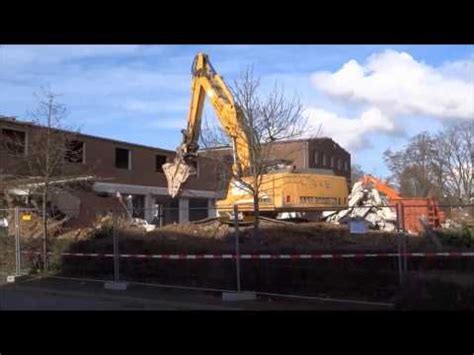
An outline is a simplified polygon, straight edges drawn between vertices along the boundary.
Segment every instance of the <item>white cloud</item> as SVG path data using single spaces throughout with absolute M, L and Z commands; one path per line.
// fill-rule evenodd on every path
M 424 115 L 444 119 L 472 119 L 474 115 L 472 100 L 473 86 L 472 74 L 469 80 L 469 74 L 474 69 L 474 60 L 470 59 L 462 61 L 452 62 L 439 67 L 433 67 L 416 60 L 409 53 L 390 50 L 368 56 L 366 64 L 362 65 L 355 60 L 351 60 L 346 63 L 336 72 L 318 72 L 313 74 L 311 78 L 314 85 L 321 90 L 333 97 L 340 97 L 351 101 L 367 103 L 377 107 L 388 116 L 403 114 Z
M 137 115 L 154 114 L 158 116 L 179 111 L 181 107 L 185 110 L 188 106 L 190 81 L 190 73 L 175 72 L 175 67 L 162 62 L 173 58 L 158 56 L 156 60 L 140 62 L 136 60 L 143 57 L 149 58 L 167 48 L 160 46 L 96 46 L 92 45 L 52 46 L 8 46 L 0 47 L 0 77 L 4 77 L 5 95 L 0 96 L 0 113 L 25 117 L 27 109 L 35 105 L 33 93 L 46 84 L 54 91 L 62 94 L 60 101 L 68 105 L 71 113 L 70 118 L 74 120 L 87 120 L 79 115 L 85 112 L 87 117 L 94 115 L 95 122 L 108 122 L 103 112 L 114 112 L 118 119 L 124 113 Z M 144 50 L 148 56 L 141 55 Z M 187 100 L 185 105 L 182 98 Z
M 37 68 L 42 66 L 59 64 L 71 60 L 89 58 L 95 58 L 107 56 L 114 56 L 129 55 L 137 52 L 140 46 L 136 45 L 5 45 L 3 48 L 5 52 L 5 56 L 9 70 L 23 69 L 27 66 L 31 66 Z
M 307 131 L 315 132 L 320 127 L 322 136 L 330 137 L 346 149 L 351 150 L 357 150 L 362 148 L 366 148 L 370 146 L 366 139 L 366 135 L 372 133 L 399 134 L 400 130 L 395 125 L 393 119 L 385 115 L 378 108 L 371 108 L 363 112 L 360 116 L 355 118 L 339 116 L 333 113 L 317 107 L 310 107 L 305 110 L 305 114 L 308 119 L 308 125 L 312 128 Z

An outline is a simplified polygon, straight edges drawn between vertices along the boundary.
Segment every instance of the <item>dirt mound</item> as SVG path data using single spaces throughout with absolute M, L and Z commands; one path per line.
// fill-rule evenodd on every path
M 289 223 L 285 225 L 268 222 L 261 225 L 259 229 L 258 238 L 254 238 L 253 226 L 239 227 L 239 237 L 241 241 L 241 252 L 248 253 L 260 252 L 265 253 L 303 253 L 325 251 L 366 251 L 370 250 L 387 251 L 397 251 L 398 242 L 396 234 L 378 231 L 371 231 L 364 235 L 351 235 L 347 227 L 319 222 L 296 224 Z M 129 253 L 135 252 L 139 253 L 208 252 L 233 252 L 235 245 L 235 232 L 233 227 L 215 220 L 201 224 L 193 224 L 169 225 L 151 232 L 146 233 L 140 229 L 128 226 L 122 226 L 118 231 L 120 243 L 120 249 Z M 408 240 L 411 250 L 430 250 L 432 247 L 429 242 L 421 238 L 409 238 Z M 106 239 L 110 242 L 100 239 L 92 242 L 88 246 L 86 240 L 79 248 L 86 247 L 91 253 L 98 244 L 103 245 L 111 242 L 111 232 Z
M 154 231 L 147 233 L 148 237 L 163 236 L 167 237 L 171 239 L 176 239 L 184 235 L 188 236 L 192 236 L 204 238 L 217 239 L 222 239 L 231 233 L 231 227 L 218 221 L 219 220 L 215 220 L 201 224 L 196 224 L 192 223 L 168 225 Z

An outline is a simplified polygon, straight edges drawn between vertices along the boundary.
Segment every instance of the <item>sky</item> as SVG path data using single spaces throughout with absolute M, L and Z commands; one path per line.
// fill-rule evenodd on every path
M 404 146 L 411 137 L 423 131 L 435 132 L 451 122 L 474 119 L 474 46 L 464 45 L 63 45 L 56 46 L 37 45 L 2 45 L 0 49 L 0 114 L 28 120 L 28 114 L 36 105 L 35 93 L 45 86 L 60 94 L 59 101 L 67 106 L 69 112 L 64 124 L 84 133 L 174 150 L 181 141 L 181 129 L 185 128 L 191 93 L 191 67 L 194 56 L 199 52 L 207 53 L 213 65 L 230 85 L 251 65 L 261 84 L 261 94 L 265 95 L 277 83 L 290 98 L 297 95 L 304 107 L 304 114 L 308 121 L 307 135 L 312 135 L 321 127 L 321 135 L 331 137 L 352 154 L 352 162 L 361 165 L 366 172 L 383 177 L 389 174 L 383 160 L 383 152 L 387 149 L 397 150 Z M 214 121 L 215 117 L 210 106 L 205 105 L 204 120 Z

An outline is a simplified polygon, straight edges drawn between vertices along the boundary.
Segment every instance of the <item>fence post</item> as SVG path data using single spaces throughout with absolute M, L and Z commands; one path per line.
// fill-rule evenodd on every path
M 237 291 L 241 293 L 241 287 L 240 283 L 241 279 L 240 272 L 240 245 L 239 241 L 238 214 L 238 205 L 234 205 L 234 222 L 235 244 L 235 251 L 236 267 L 236 271 Z
M 408 258 L 408 238 L 406 233 L 403 233 L 403 242 L 404 252 L 403 250 L 404 256 L 404 270 L 405 276 L 408 272 L 408 266 L 407 262 Z
M 405 224 L 405 211 L 403 203 L 401 205 L 401 217 L 403 229 L 402 232 L 402 241 L 403 261 L 403 268 L 404 276 L 406 275 L 407 271 L 407 257 L 408 259 L 407 252 L 407 238 Z
M 160 204 L 158 204 L 158 213 L 159 223 L 159 227 L 162 228 L 164 223 L 163 222 L 164 212 L 163 208 L 164 206 Z
M 112 282 L 106 282 L 104 286 L 106 289 L 115 290 L 122 290 L 122 291 L 127 289 L 127 282 L 120 282 L 119 261 L 120 261 L 119 248 L 119 238 L 117 228 L 117 220 L 118 218 L 117 213 L 118 213 L 115 209 L 113 212 L 113 244 L 114 278 Z
M 118 239 L 117 226 L 117 211 L 115 211 L 113 215 L 113 242 L 114 262 L 114 282 L 119 282 L 119 247 L 118 243 L 119 243 Z
M 16 206 L 14 211 L 15 215 L 14 217 L 15 223 L 15 264 L 16 268 L 15 273 L 16 277 L 21 275 L 21 260 L 20 239 L 20 213 L 19 208 L 20 207 Z
M 402 239 L 401 241 L 402 236 L 401 232 L 400 209 L 401 204 L 397 203 L 396 206 L 397 231 L 397 237 L 398 257 L 398 263 L 399 281 L 399 285 L 402 286 L 403 284 L 403 279 L 402 258 Z

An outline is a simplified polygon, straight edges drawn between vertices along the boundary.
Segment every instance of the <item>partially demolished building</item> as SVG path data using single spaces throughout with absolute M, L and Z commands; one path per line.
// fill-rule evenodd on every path
M 162 207 L 165 224 L 200 219 L 212 216 L 216 193 L 216 169 L 204 159 L 198 161 L 198 174 L 190 179 L 181 198 L 174 200 L 168 197 L 167 184 L 162 169 L 162 164 L 173 159 L 174 152 L 169 150 L 78 133 L 69 148 L 73 154 L 66 154 L 65 164 L 73 164 L 81 170 L 88 176 L 93 176 L 92 186 L 94 191 L 103 196 L 115 196 L 119 194 L 128 198 L 132 203 L 134 217 L 144 219 L 150 222 L 156 217 L 158 209 Z M 30 137 L 44 128 L 33 123 L 0 116 L 0 136 L 3 142 L 13 137 L 18 144 L 10 145 L 6 150 L 4 145 L 0 152 L 0 177 L 15 176 L 18 159 L 28 159 L 30 144 Z M 98 200 L 81 191 L 76 197 L 70 196 L 68 206 L 78 206 L 78 198 L 83 205 L 92 208 L 100 208 Z M 86 200 L 95 200 L 94 204 L 88 205 Z M 74 159 L 69 158 L 74 155 Z M 21 194 L 21 190 L 16 191 Z

